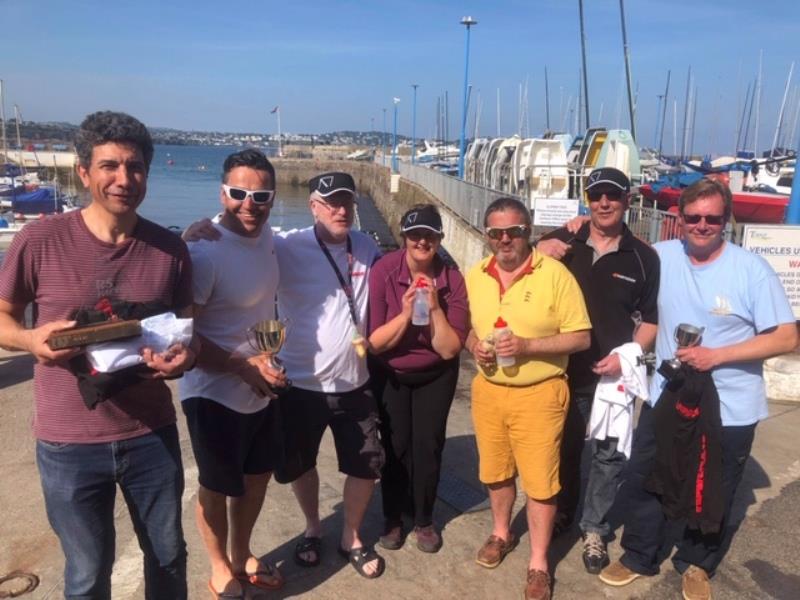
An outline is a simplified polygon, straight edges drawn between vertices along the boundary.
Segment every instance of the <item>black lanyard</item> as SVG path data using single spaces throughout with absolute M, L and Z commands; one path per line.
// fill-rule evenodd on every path
M 348 234 L 346 245 L 348 269 L 348 278 L 346 282 L 344 278 L 329 250 L 325 244 L 320 238 L 314 227 L 314 235 L 320 247 L 331 266 L 347 299 L 351 316 L 354 326 L 358 326 L 358 317 L 355 306 L 354 296 L 352 282 L 354 258 L 352 252 L 352 244 L 350 236 Z

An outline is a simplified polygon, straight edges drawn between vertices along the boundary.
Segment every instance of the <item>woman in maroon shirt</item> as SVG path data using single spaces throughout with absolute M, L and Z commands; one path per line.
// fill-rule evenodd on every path
M 440 471 L 447 419 L 457 383 L 459 364 L 458 357 L 466 337 L 469 318 L 464 280 L 457 268 L 446 265 L 437 253 L 443 236 L 441 216 L 434 205 L 416 205 L 401 218 L 401 230 L 404 247 L 379 259 L 370 272 L 369 341 L 372 353 L 377 357 L 373 371 L 373 384 L 380 399 L 382 436 L 387 460 L 381 477 L 385 528 L 379 542 L 385 549 L 399 549 L 404 541 L 402 512 L 411 513 L 414 519 L 417 547 L 424 552 L 437 552 L 443 543 L 432 519 Z M 412 325 L 412 314 L 414 298 L 419 280 L 424 281 L 430 316 L 429 325 Z

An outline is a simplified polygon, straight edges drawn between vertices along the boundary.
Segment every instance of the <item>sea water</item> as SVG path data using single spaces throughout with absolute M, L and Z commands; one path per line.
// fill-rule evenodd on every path
M 149 174 L 147 196 L 138 210 L 142 216 L 164 226 L 175 226 L 184 228 L 197 219 L 214 215 L 220 211 L 220 191 L 222 167 L 226 157 L 241 148 L 225 146 L 185 146 L 157 145 Z M 282 186 L 277 189 L 275 202 L 271 211 L 269 221 L 272 227 L 279 227 L 284 230 L 312 225 L 312 219 L 308 206 L 308 193 L 305 188 Z
M 226 157 L 242 148 L 227 146 L 192 146 L 156 145 L 147 183 L 147 195 L 137 211 L 140 215 L 165 227 L 175 226 L 182 229 L 197 220 L 214 215 L 221 211 L 220 196 L 222 167 Z M 278 227 L 284 230 L 310 226 L 313 222 L 308 206 L 308 192 L 306 188 L 286 186 L 279 186 L 268 222 L 273 227 Z M 78 195 L 84 203 L 88 203 L 90 199 L 86 190 L 71 190 Z M 0 245 L 0 262 L 3 258 L 6 248 Z

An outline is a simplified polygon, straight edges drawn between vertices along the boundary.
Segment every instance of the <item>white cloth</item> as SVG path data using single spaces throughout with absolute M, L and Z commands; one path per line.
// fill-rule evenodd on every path
M 635 399 L 639 397 L 646 401 L 649 397 L 646 368 L 645 364 L 637 365 L 637 358 L 643 355 L 641 346 L 637 343 L 631 342 L 613 349 L 610 354 L 619 354 L 622 373 L 619 377 L 602 376 L 596 387 L 588 429 L 588 438 L 602 440 L 611 437 L 618 439 L 617 448 L 629 459 L 631 453 Z
M 280 233 L 275 240 L 281 278 L 278 293 L 279 314 L 289 320 L 285 345 L 279 355 L 285 364 L 287 375 L 298 388 L 329 393 L 345 393 L 364 385 L 368 379 L 366 359 L 359 357 L 353 344 L 354 327 L 347 298 L 331 265 L 322 252 L 311 228 Z M 369 270 L 380 254 L 375 242 L 367 235 L 357 231 L 350 231 L 354 259 L 352 281 L 359 333 L 365 336 L 367 313 Z M 348 272 L 346 243 L 326 245 L 346 282 Z
M 140 320 L 141 330 L 141 335 L 131 338 L 87 345 L 86 350 L 87 359 L 96 371 L 106 373 L 113 372 L 145 362 L 140 353 L 142 348 L 149 348 L 158 353 L 166 351 L 170 346 L 177 344 L 190 345 L 192 337 L 193 323 L 192 318 L 184 319 L 178 319 L 174 313 L 168 312 Z
M 216 241 L 200 241 L 189 244 L 193 267 L 193 285 L 194 303 L 201 306 L 195 325 L 197 332 L 224 350 L 246 356 L 255 356 L 257 352 L 247 340 L 247 330 L 259 321 L 275 318 L 275 298 L 279 277 L 272 230 L 266 225 L 256 239 L 238 235 L 218 224 L 214 224 L 222 237 Z M 261 410 L 268 405 L 269 399 L 258 396 L 238 375 L 198 367 L 184 374 L 178 384 L 180 400 L 193 397 L 203 397 L 217 402 L 239 413 L 248 414 Z

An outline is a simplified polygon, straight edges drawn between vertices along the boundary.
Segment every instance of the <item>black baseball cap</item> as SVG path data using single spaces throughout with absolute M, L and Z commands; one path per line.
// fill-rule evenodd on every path
M 401 231 L 404 233 L 416 229 L 426 229 L 442 235 L 443 229 L 441 217 L 436 208 L 432 205 L 426 205 L 421 207 L 410 210 L 403 216 L 401 224 Z
M 324 198 L 341 191 L 345 191 L 349 192 L 355 196 L 356 192 L 356 188 L 354 180 L 350 174 L 342 172 L 328 172 L 312 177 L 309 181 L 309 193 L 315 192 Z
M 588 175 L 585 191 L 591 190 L 594 187 L 605 184 L 616 187 L 629 194 L 631 186 L 629 178 L 621 170 L 611 167 L 603 167 L 594 170 Z

